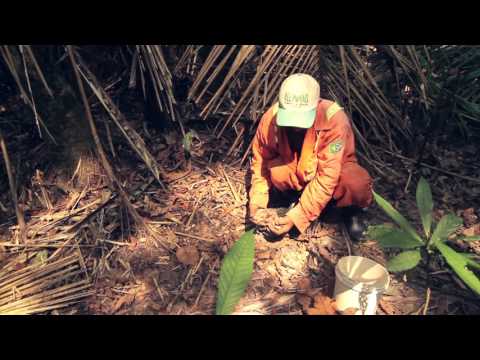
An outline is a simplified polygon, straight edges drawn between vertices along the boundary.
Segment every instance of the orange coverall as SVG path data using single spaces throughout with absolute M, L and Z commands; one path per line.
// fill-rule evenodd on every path
M 253 141 L 252 180 L 250 192 L 250 207 L 266 208 L 269 200 L 269 191 L 272 186 L 281 191 L 292 190 L 303 191 L 298 204 L 286 214 L 302 234 L 316 218 L 317 218 L 332 198 L 336 200 L 336 206 L 343 207 L 354 205 L 364 208 L 372 203 L 372 181 L 367 171 L 358 164 L 355 153 L 355 142 L 351 124 L 345 112 L 334 102 L 321 99 L 318 104 L 316 118 L 312 127 L 307 129 L 300 155 L 291 150 L 286 133 L 288 129 L 276 126 L 276 115 L 278 103 L 271 107 L 262 117 Z

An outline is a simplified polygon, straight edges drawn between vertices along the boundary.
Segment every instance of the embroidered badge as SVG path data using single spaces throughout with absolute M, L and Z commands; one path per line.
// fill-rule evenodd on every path
M 339 152 L 343 147 L 343 143 L 341 140 L 337 140 L 333 142 L 329 145 L 329 151 L 331 154 L 335 154 Z

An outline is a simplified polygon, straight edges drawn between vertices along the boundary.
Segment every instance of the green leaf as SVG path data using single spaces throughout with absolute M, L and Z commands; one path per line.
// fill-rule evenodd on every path
M 190 153 L 192 142 L 194 137 L 194 133 L 190 131 L 190 132 L 187 133 L 183 139 L 182 143 L 185 150 L 186 151 L 189 153 Z
M 431 190 L 429 185 L 427 181 L 422 177 L 419 182 L 417 186 L 416 197 L 417 204 L 421 217 L 422 223 L 426 237 L 429 238 L 431 229 L 432 219 L 433 203 Z
M 373 226 L 369 227 L 368 232 L 369 237 L 377 241 L 380 246 L 385 249 L 390 248 L 413 249 L 423 245 L 413 238 L 407 233 L 403 231 L 388 225 L 380 225 L 378 226 Z
M 463 224 L 463 220 L 460 218 L 452 214 L 449 214 L 442 217 L 440 221 L 437 225 L 433 234 L 432 235 L 432 240 L 433 244 L 447 240 L 447 238 Z
M 424 242 L 422 239 L 413 228 L 409 223 L 391 204 L 378 194 L 376 192 L 372 192 L 377 203 L 384 211 L 388 215 L 401 227 L 401 229 L 407 233 L 420 244 L 423 244 Z
M 392 272 L 401 272 L 409 270 L 417 266 L 421 259 L 421 255 L 419 250 L 410 250 L 401 253 L 394 257 L 388 261 L 387 266 L 388 270 Z
M 255 250 L 255 243 L 253 229 L 243 234 L 226 255 L 221 268 L 218 288 L 219 286 L 216 308 L 216 315 L 226 315 L 230 314 L 234 311 L 235 307 L 242 296 L 250 280 L 253 270 L 253 266 Z
M 463 253 L 459 254 L 462 255 L 465 259 L 467 263 L 467 267 L 468 266 L 475 269 L 480 270 L 480 263 L 479 263 L 472 259 L 474 258 L 478 258 L 473 254 L 468 254 Z
M 370 238 L 374 240 L 378 239 L 377 238 L 389 233 L 395 227 L 391 224 L 383 224 L 381 225 L 372 225 L 368 227 L 366 235 Z
M 471 264 L 472 260 L 465 256 L 456 252 L 444 243 L 439 242 L 436 246 L 442 254 L 447 262 L 458 276 L 462 279 L 463 282 L 479 295 L 480 295 L 480 279 L 471 271 L 466 267 L 469 266 L 476 267 Z
M 468 242 L 473 241 L 480 241 L 480 236 L 470 236 L 466 237 L 461 237 L 457 239 L 459 240 Z

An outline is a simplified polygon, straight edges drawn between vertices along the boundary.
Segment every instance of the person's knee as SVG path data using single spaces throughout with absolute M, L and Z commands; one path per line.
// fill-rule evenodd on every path
M 343 189 L 342 193 L 346 193 L 350 196 L 352 204 L 357 206 L 366 207 L 370 205 L 373 199 L 372 188 L 372 180 L 367 171 L 362 168 L 358 167 L 353 171 L 349 173 L 343 174 L 340 180 L 339 187 Z

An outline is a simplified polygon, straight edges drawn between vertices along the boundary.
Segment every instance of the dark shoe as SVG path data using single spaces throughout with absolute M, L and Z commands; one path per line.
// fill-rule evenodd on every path
M 363 209 L 350 207 L 342 209 L 342 215 L 344 223 L 352 241 L 358 242 L 361 238 L 363 234 L 366 229 L 366 224 L 364 218 L 365 210 Z

